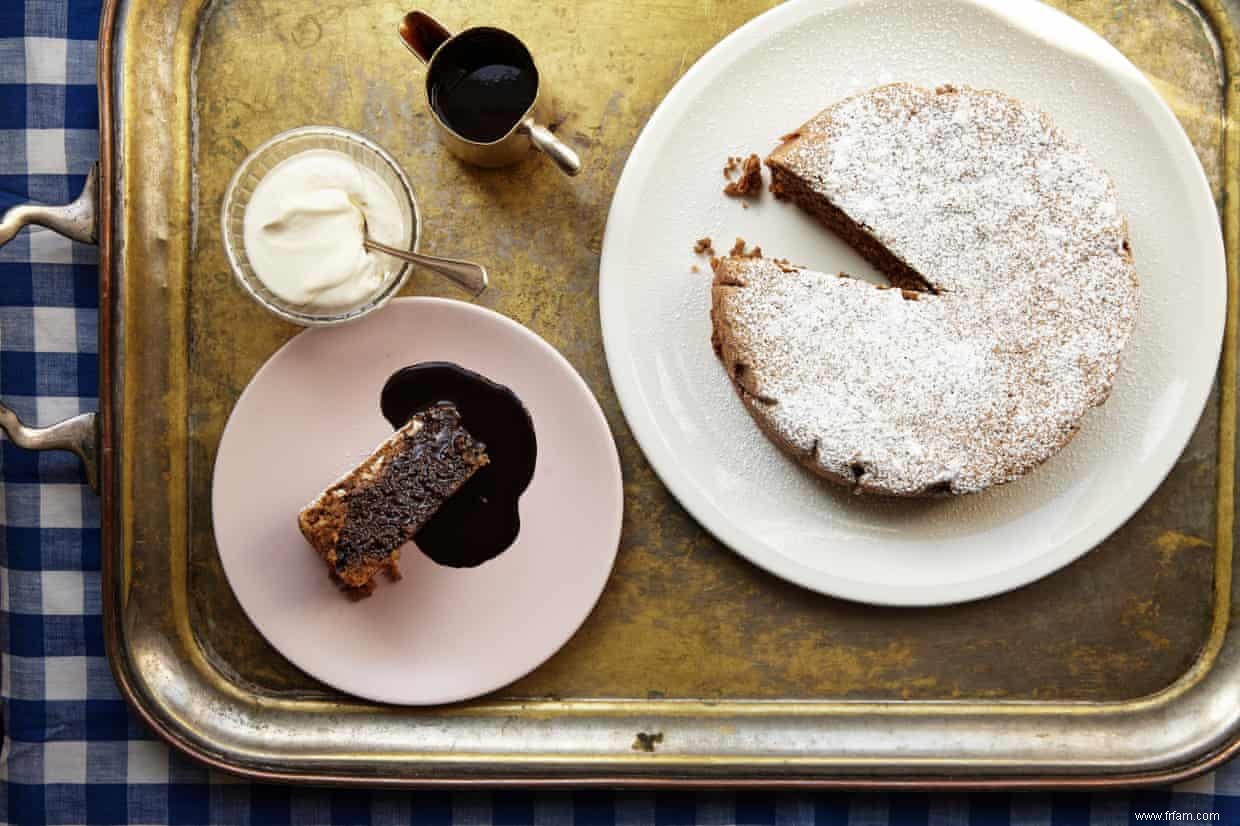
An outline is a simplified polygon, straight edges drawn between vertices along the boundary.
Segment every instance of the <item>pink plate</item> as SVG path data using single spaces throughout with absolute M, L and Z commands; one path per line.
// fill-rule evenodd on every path
M 531 331 L 492 311 L 458 301 L 410 297 L 347 327 L 306 330 L 283 347 L 259 370 L 239 399 L 224 430 L 213 473 L 213 527 L 224 569 L 244 611 L 270 643 L 306 673 L 345 692 L 381 702 L 417 705 L 455 702 L 490 692 L 527 674 L 557 651 L 584 621 L 599 597 L 616 555 L 622 520 L 622 481 L 616 449 L 605 418 L 587 385 L 559 353 Z M 381 581 L 373 596 L 354 604 L 340 593 L 297 528 L 296 515 L 317 493 L 367 456 L 392 431 L 379 410 L 379 393 L 386 379 L 398 369 L 422 361 L 452 361 L 510 387 L 529 407 L 539 447 L 534 477 L 520 501 L 521 532 L 513 547 L 474 570 L 439 567 L 410 545 L 401 554 L 401 582 Z

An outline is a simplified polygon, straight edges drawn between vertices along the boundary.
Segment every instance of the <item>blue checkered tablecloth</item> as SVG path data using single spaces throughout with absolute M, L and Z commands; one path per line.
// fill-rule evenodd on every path
M 397 793 L 307 789 L 241 783 L 172 753 L 131 716 L 117 692 L 104 657 L 100 618 L 98 501 L 87 489 L 77 460 L 65 454 L 34 454 L 0 443 L 0 644 L 4 739 L 0 759 L 0 824 L 397 824 L 642 824 L 1127 824 L 1152 814 L 1164 819 L 1240 823 L 1240 764 L 1172 789 L 1119 794 L 850 795 L 835 793 L 543 792 Z M 61 204 L 76 195 L 97 152 L 95 50 L 100 0 L 0 0 L 0 211 L 28 199 Z M 97 407 L 97 274 L 95 249 L 73 244 L 45 230 L 26 231 L 0 252 L 0 396 L 28 421 L 45 424 Z

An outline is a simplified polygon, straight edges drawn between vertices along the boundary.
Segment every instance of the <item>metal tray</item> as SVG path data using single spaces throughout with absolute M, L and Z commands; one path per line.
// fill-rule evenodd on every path
M 606 209 L 629 148 L 656 103 L 692 62 L 723 35 L 770 4 L 765 0 L 729 3 L 429 4 L 428 10 L 451 26 L 494 23 L 526 38 L 557 92 L 557 128 L 586 158 L 582 176 L 567 180 L 545 162 L 486 172 L 461 166 L 438 145 L 418 95 L 421 71 L 396 40 L 395 24 L 406 9 L 393 2 L 323 4 L 313 0 L 114 0 L 105 9 L 101 40 L 101 404 L 97 444 L 83 418 L 45 431 L 22 430 L 10 415 L 0 420 L 22 444 L 73 449 L 100 466 L 104 505 L 103 605 L 107 649 L 122 691 L 145 721 L 176 747 L 215 766 L 260 779 L 380 785 L 500 783 L 878 786 L 1110 786 L 1175 780 L 1208 768 L 1240 749 L 1240 644 L 1233 615 L 1237 235 L 1240 231 L 1235 76 L 1240 60 L 1233 22 L 1240 9 L 1223 0 L 1080 0 L 1062 5 L 1111 40 L 1151 77 L 1188 129 L 1220 202 L 1229 257 L 1229 316 L 1219 385 L 1190 445 L 1164 485 L 1136 517 L 1083 560 L 1032 586 L 985 602 L 939 609 L 879 609 L 834 601 L 780 582 L 720 547 L 683 512 L 656 479 L 627 430 L 607 378 L 597 319 L 597 266 Z M 244 617 L 223 577 L 210 529 L 209 485 L 214 452 L 229 409 L 256 368 L 297 330 L 265 315 L 234 284 L 220 243 L 217 210 L 228 177 L 249 148 L 281 129 L 312 122 L 340 124 L 375 137 L 407 167 L 424 209 L 427 248 L 484 260 L 496 277 L 483 302 L 531 327 L 566 354 L 598 395 L 618 440 L 626 477 L 626 527 L 616 568 L 599 606 L 576 637 L 545 666 L 496 695 L 463 705 L 423 710 L 376 706 L 334 693 L 304 676 L 271 650 Z M 65 214 L 43 210 L 20 219 L 64 224 Z M 408 291 L 438 294 L 438 284 L 415 276 Z

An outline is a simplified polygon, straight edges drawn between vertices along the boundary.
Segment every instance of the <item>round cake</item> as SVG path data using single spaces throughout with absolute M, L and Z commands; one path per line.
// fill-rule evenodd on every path
M 932 90 L 894 83 L 848 98 L 823 111 L 785 139 L 767 160 L 774 193 L 812 213 L 888 276 L 890 288 L 758 257 L 730 256 L 716 261 L 712 293 L 713 343 L 743 403 L 768 437 L 815 472 L 865 493 L 916 496 L 971 493 L 1019 478 L 1068 443 L 1088 409 L 1105 402 L 1133 325 L 1139 292 L 1125 223 L 1111 180 L 1080 147 L 1065 139 L 1044 114 L 998 92 L 949 87 Z

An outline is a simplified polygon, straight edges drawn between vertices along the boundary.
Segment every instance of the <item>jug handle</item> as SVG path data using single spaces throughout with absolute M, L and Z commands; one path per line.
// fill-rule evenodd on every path
M 556 137 L 548 128 L 536 122 L 531 118 L 526 118 L 518 128 L 526 133 L 534 147 L 551 158 L 561 171 L 570 176 L 576 176 L 581 170 L 581 160 L 575 151 Z
M 428 63 L 437 49 L 453 35 L 429 15 L 421 11 L 412 11 L 405 15 L 398 28 L 398 32 L 406 47 L 424 63 Z

